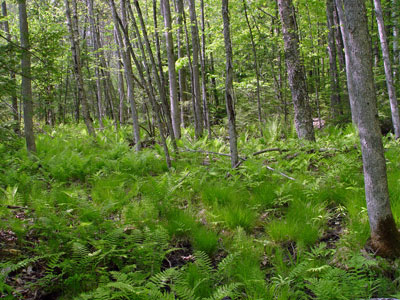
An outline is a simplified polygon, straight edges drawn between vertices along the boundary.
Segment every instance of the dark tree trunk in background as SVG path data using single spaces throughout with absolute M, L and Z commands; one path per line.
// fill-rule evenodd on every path
M 237 139 L 236 135 L 235 112 L 234 108 L 233 85 L 233 72 L 232 49 L 230 33 L 230 24 L 229 15 L 228 0 L 222 0 L 222 11 L 223 25 L 224 39 L 226 58 L 226 71 L 225 92 L 225 96 L 226 106 L 228 118 L 229 136 L 230 148 L 231 160 L 231 164 L 232 168 L 236 167 L 238 160 Z
M 294 8 L 291 0 L 278 0 L 278 5 L 282 26 L 285 50 L 285 58 L 290 88 L 291 90 L 295 116 L 295 125 L 298 137 L 301 139 L 305 139 L 311 141 L 315 141 L 313 125 L 311 113 L 305 79 L 304 68 L 301 61 L 299 50 L 299 39 L 296 31 L 295 16 Z
M 29 33 L 27 16 L 26 7 L 26 0 L 18 0 L 19 16 L 19 21 L 20 33 L 21 47 L 23 50 L 21 56 L 21 71 L 22 75 L 21 88 L 21 93 L 23 104 L 24 120 L 24 124 L 25 136 L 27 148 L 29 152 L 36 152 L 36 147 L 34 134 L 33 127 L 33 106 L 31 80 L 31 59 L 29 39 Z
M 18 134 L 19 134 L 20 130 L 20 123 L 18 109 L 17 86 L 16 79 L 16 75 L 14 71 L 10 69 L 10 77 L 12 86 L 11 93 L 11 103 L 13 119 L 15 123 L 14 128 L 14 132 Z M 11 43 L 12 35 L 11 37 L 8 20 L 7 22 L 7 20 L 1 23 L 3 23 L 3 29 L 9 42 L 10 43 Z M 6 1 L 2 1 L 2 14 L 6 19 L 8 15 Z M 9 54 L 10 60 L 11 63 L 14 59 L 14 55 L 11 50 Z
M 372 65 L 373 59 L 367 20 L 364 0 L 336 0 L 341 24 L 341 28 L 344 41 L 346 58 L 346 68 L 348 79 L 348 86 L 353 118 L 357 125 L 359 132 L 363 162 L 366 201 L 369 218 L 372 245 L 379 255 L 388 256 L 400 256 L 400 235 L 397 229 L 390 207 L 386 168 L 383 145 L 379 125 Z
M 71 48 L 73 58 L 74 68 L 74 73 L 77 85 L 78 98 L 82 106 L 82 112 L 85 124 L 87 128 L 89 135 L 95 136 L 95 132 L 90 115 L 89 110 L 82 74 L 82 71 L 80 55 L 79 35 L 78 24 L 77 9 L 77 5 L 76 0 L 72 0 L 73 15 L 71 17 L 71 12 L 70 7 L 69 0 L 65 0 L 66 13 L 68 26 L 70 32 Z
M 341 100 L 340 97 L 339 77 L 336 58 L 337 58 L 337 54 L 335 41 L 334 14 L 335 7 L 334 0 L 326 0 L 326 10 L 328 33 L 328 46 L 329 64 L 330 88 L 331 96 L 330 94 L 331 115 L 332 119 L 338 121 L 339 116 L 342 114 Z
M 390 104 L 392 117 L 393 126 L 396 139 L 400 139 L 400 122 L 396 90 L 394 85 L 392 69 L 390 58 L 387 36 L 386 34 L 383 16 L 381 4 L 381 0 L 374 0 L 375 13 L 378 26 L 378 29 L 381 46 L 382 54 L 384 65 L 387 86 Z
M 180 112 L 178 100 L 177 79 L 175 67 L 175 62 L 174 47 L 172 33 L 172 25 L 170 8 L 170 4 L 169 0 L 161 0 L 163 10 L 165 31 L 164 32 L 166 44 L 168 63 L 169 85 L 170 99 L 171 117 L 172 121 L 172 125 L 174 132 L 176 138 L 179 139 L 181 135 L 180 124 Z
M 191 24 L 192 46 L 193 57 L 192 68 L 192 82 L 194 95 L 194 103 L 195 125 L 195 134 L 197 138 L 203 135 L 203 125 L 204 123 L 203 112 L 201 104 L 200 79 L 199 64 L 199 48 L 200 50 L 199 41 L 199 35 L 198 28 L 196 11 L 195 6 L 195 0 L 188 0 L 190 17 Z

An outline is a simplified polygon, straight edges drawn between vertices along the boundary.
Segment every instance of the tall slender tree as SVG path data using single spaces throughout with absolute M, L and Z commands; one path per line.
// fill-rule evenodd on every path
M 29 38 L 29 32 L 27 15 L 26 6 L 26 0 L 18 0 L 20 33 L 21 46 L 22 50 L 21 59 L 21 72 L 22 76 L 21 83 L 21 93 L 23 103 L 24 119 L 24 126 L 25 136 L 27 148 L 29 152 L 36 152 L 36 148 L 35 139 L 33 128 L 33 107 L 31 77 L 31 58 Z
M 236 167 L 238 160 L 237 140 L 236 131 L 236 125 L 234 104 L 233 87 L 233 57 L 231 40 L 230 31 L 229 4 L 228 0 L 222 0 L 222 10 L 223 26 L 224 38 L 226 61 L 226 71 L 225 92 L 225 96 L 226 106 L 228 117 L 229 139 L 230 146 L 231 164 L 232 168 Z
M 12 85 L 11 92 L 11 106 L 13 119 L 15 124 L 14 125 L 14 129 L 15 133 L 19 133 L 20 129 L 20 124 L 18 109 L 17 85 L 15 71 L 11 69 L 9 72 L 10 74 L 10 81 Z M 2 22 L 3 24 L 3 29 L 6 35 L 7 40 L 11 47 L 11 39 L 12 39 L 10 31 L 9 24 L 7 19 L 8 15 L 7 4 L 5 0 L 1 3 L 2 9 L 2 14 L 5 19 L 6 20 Z M 10 61 L 14 61 L 14 55 L 11 50 L 9 53 Z
M 78 88 L 78 99 L 82 106 L 82 112 L 83 116 L 89 135 L 95 136 L 95 132 L 89 110 L 83 78 L 82 72 L 81 59 L 79 40 L 78 16 L 76 0 L 72 0 L 72 16 L 69 0 L 64 0 L 65 4 L 67 20 L 70 36 L 71 48 L 73 59 L 74 73 Z
M 400 121 L 398 105 L 396 91 L 394 84 L 392 69 L 392 65 L 390 59 L 389 48 L 388 41 L 385 28 L 383 16 L 381 2 L 380 0 L 374 0 L 375 13 L 378 26 L 378 30 L 380 41 L 385 72 L 387 87 L 389 98 L 390 103 L 393 126 L 396 139 L 400 139 Z
M 357 125 L 359 132 L 363 162 L 365 192 L 371 235 L 371 242 L 374 249 L 381 255 L 400 256 L 400 235 L 397 230 L 390 206 L 386 168 L 382 139 L 379 126 L 375 87 L 372 68 L 373 64 L 373 59 L 365 7 L 365 0 L 336 0 L 344 42 L 349 93 L 353 118 Z
M 181 135 L 180 124 L 180 112 L 178 100 L 177 79 L 175 66 L 175 62 L 174 47 L 172 33 L 172 25 L 170 8 L 170 4 L 169 0 L 161 0 L 165 31 L 164 31 L 168 62 L 169 87 L 170 97 L 170 106 L 171 110 L 172 126 L 174 131 L 175 137 L 179 139 Z

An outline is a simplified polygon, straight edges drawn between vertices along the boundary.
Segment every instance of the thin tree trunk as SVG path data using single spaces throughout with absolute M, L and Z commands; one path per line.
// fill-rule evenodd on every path
M 179 69 L 178 73 L 179 87 L 179 99 L 181 111 L 181 124 L 186 127 L 186 121 L 188 117 L 187 108 L 187 91 L 186 74 L 187 76 L 185 65 Z M 183 26 L 183 0 L 175 0 L 175 7 L 177 15 L 177 22 L 178 26 L 177 33 L 177 51 L 178 59 L 182 59 L 184 57 L 183 50 L 182 36 Z
M 23 104 L 24 118 L 24 124 L 25 136 L 27 148 L 29 152 L 36 152 L 36 147 L 34 134 L 33 127 L 33 111 L 31 79 L 31 59 L 29 39 L 29 33 L 27 16 L 26 7 L 26 0 L 18 0 L 19 16 L 20 33 L 21 47 L 23 50 L 21 56 L 21 71 L 22 75 L 21 90 Z
M 110 0 L 110 6 L 112 11 L 113 19 L 114 23 L 115 37 L 121 51 L 122 59 L 124 67 L 125 74 L 125 78 L 127 85 L 127 97 L 130 104 L 133 127 L 133 134 L 136 151 L 141 151 L 141 144 L 140 131 L 138 117 L 134 95 L 134 87 L 131 61 L 129 51 L 131 51 L 128 36 L 124 34 L 124 40 L 119 30 L 118 17 L 114 1 Z M 128 31 L 128 26 L 126 20 L 126 11 L 125 0 L 121 0 L 121 17 L 122 15 L 121 25 L 123 28 L 123 32 Z
M 18 134 L 19 134 L 20 130 L 20 122 L 18 110 L 17 86 L 16 79 L 16 75 L 14 71 L 10 69 L 10 77 L 12 86 L 11 93 L 11 103 L 12 113 L 14 121 L 14 132 Z M 10 44 L 12 38 L 10 33 L 9 24 L 7 20 L 6 21 L 2 22 L 3 24 L 3 29 Z M 8 17 L 7 6 L 6 1 L 4 0 L 2 3 L 2 15 L 6 18 Z M 14 58 L 15 54 L 13 54 L 10 50 L 9 56 L 10 54 L 10 62 L 14 61 Z
M 342 113 L 341 108 L 340 92 L 339 81 L 339 77 L 336 60 L 337 56 L 335 41 L 334 15 L 335 6 L 334 0 L 326 0 L 326 10 L 328 33 L 328 49 L 329 61 L 330 69 L 329 67 L 330 84 L 331 96 L 330 94 L 331 115 L 332 119 L 338 121 L 339 117 Z
M 196 115 L 195 122 L 195 131 L 196 139 L 203 135 L 203 123 L 204 125 L 203 116 L 203 111 L 201 105 L 200 79 L 199 64 L 199 36 L 197 20 L 195 5 L 195 0 L 188 0 L 191 25 L 192 44 L 193 58 L 192 66 L 193 78 L 192 82 L 194 94 L 194 103 L 195 105 L 194 110 Z
M 74 65 L 74 73 L 77 84 L 78 92 L 78 98 L 82 105 L 82 110 L 84 121 L 86 125 L 89 135 L 95 136 L 95 133 L 89 111 L 86 94 L 84 87 L 81 65 L 80 57 L 79 34 L 78 26 L 77 9 L 77 5 L 76 0 L 72 0 L 73 15 L 71 18 L 71 12 L 70 7 L 69 0 L 65 0 L 66 12 L 67 17 L 67 21 L 70 33 L 71 47 Z
M 175 136 L 178 140 L 181 136 L 180 123 L 180 112 L 178 100 L 177 83 L 177 79 L 175 67 L 175 60 L 173 39 L 172 35 L 172 31 L 170 5 L 169 0 L 161 0 L 163 11 L 165 31 L 164 32 L 167 52 L 168 62 L 169 83 L 170 99 L 170 103 L 172 123 L 173 128 Z
M 163 125 L 161 121 L 161 114 L 159 106 L 154 95 L 151 79 L 151 76 L 147 61 L 142 43 L 138 43 L 141 52 L 143 57 L 143 61 L 139 62 L 134 52 L 131 44 L 129 39 L 128 32 L 119 18 L 119 17 L 114 7 L 113 12 L 114 23 L 115 22 L 119 23 L 124 35 L 124 39 L 126 42 L 128 47 L 129 53 L 132 58 L 133 59 L 139 74 L 141 84 L 147 95 L 153 110 L 153 116 L 155 119 L 160 132 L 161 142 L 165 155 L 166 162 L 169 169 L 171 166 L 171 160 L 166 140 L 166 136 Z M 143 65 L 144 65 L 148 82 L 145 78 L 143 72 Z M 114 1 L 110 0 L 111 6 L 115 7 Z M 135 30 L 138 30 L 136 25 L 134 22 Z
M 93 47 L 93 51 L 95 52 L 95 56 L 96 60 L 95 65 L 96 85 L 97 101 L 97 107 L 100 129 L 104 128 L 102 117 L 102 92 L 100 74 L 99 67 L 100 63 L 99 52 L 98 53 L 99 47 L 99 42 L 97 38 L 94 12 L 93 9 L 93 0 L 87 0 L 88 14 L 89 18 L 91 35 Z
M 399 20 L 398 22 L 399 14 L 400 4 L 399 0 L 393 0 L 392 3 L 393 7 L 392 8 L 393 30 L 393 62 L 394 66 L 393 71 L 393 77 L 395 81 L 398 80 L 399 71 L 400 65 L 400 60 L 399 39 Z
M 387 86 L 390 104 L 393 124 L 395 136 L 396 140 L 400 138 L 400 122 L 398 106 L 396 92 L 393 79 L 392 67 L 391 65 L 387 37 L 385 29 L 383 16 L 381 4 L 380 0 L 374 0 L 375 12 L 376 18 L 378 25 L 378 29 L 381 46 L 382 54 L 384 65 Z
M 206 75 L 206 61 L 205 63 L 206 57 L 206 48 L 205 25 L 205 17 L 204 4 L 204 0 L 201 0 L 200 4 L 201 12 L 201 28 L 202 32 L 201 45 L 201 62 L 202 84 L 202 98 L 203 106 L 204 120 L 204 124 L 207 129 L 208 133 L 208 136 L 211 137 L 211 129 L 210 125 L 209 112 L 207 98 L 207 89 L 206 82 L 207 84 Z
M 228 0 L 222 0 L 222 11 L 223 25 L 224 39 L 226 58 L 226 72 L 225 91 L 225 95 L 226 107 L 228 116 L 229 138 L 230 144 L 231 164 L 232 168 L 236 167 L 238 160 L 237 139 L 236 135 L 235 114 L 233 103 L 234 103 L 233 90 L 233 72 L 232 49 L 230 33 L 229 11 L 228 4 L 229 6 Z
M 292 0 L 278 0 L 279 12 L 282 24 L 282 28 L 285 48 L 285 57 L 289 81 L 295 113 L 295 125 L 298 137 L 301 139 L 305 139 L 311 141 L 315 141 L 313 125 L 311 114 L 311 109 L 309 103 L 309 99 L 306 87 L 304 67 L 301 61 L 299 50 L 299 39 L 296 30 L 295 15 Z
M 179 153 L 172 125 L 171 115 L 170 115 L 166 96 L 164 87 L 161 81 L 160 74 L 158 74 L 154 57 L 148 37 L 146 28 L 138 1 L 139 0 L 134 0 L 134 5 L 135 5 L 141 27 L 144 40 L 149 56 L 154 77 L 159 90 L 161 101 L 166 117 L 166 122 L 168 130 L 169 131 L 171 140 L 175 153 Z M 138 44 L 141 45 L 142 41 L 140 37 L 139 29 L 138 29 L 133 11 L 131 11 L 131 15 L 133 24 L 134 25 L 138 40 Z M 145 53 L 143 53 L 143 60 L 145 57 Z M 142 44 L 143 50 L 144 48 Z
M 397 229 L 390 207 L 386 168 L 383 145 L 377 116 L 376 95 L 372 67 L 373 59 L 364 0 L 336 0 L 345 48 L 349 93 L 353 118 L 358 126 L 362 152 L 366 200 L 371 234 L 371 244 L 380 256 L 400 256 L 400 235 Z
M 252 48 L 254 62 L 254 66 L 256 75 L 256 82 L 257 104 L 257 108 L 260 131 L 261 136 L 263 136 L 262 126 L 263 122 L 262 115 L 261 101 L 260 90 L 260 77 L 258 64 L 257 53 L 252 30 L 249 20 L 247 12 L 247 5 L 246 1 L 248 0 L 243 0 L 243 5 L 246 22 L 249 30 Z
M 122 50 L 118 49 L 114 52 L 116 53 L 118 70 L 118 82 L 119 102 L 119 115 L 120 125 L 124 124 L 125 120 L 125 88 L 124 84 L 123 67 L 123 63 L 120 61 L 122 60 L 121 55 L 121 51 Z M 115 40 L 117 41 L 116 32 L 116 28 L 114 31 Z

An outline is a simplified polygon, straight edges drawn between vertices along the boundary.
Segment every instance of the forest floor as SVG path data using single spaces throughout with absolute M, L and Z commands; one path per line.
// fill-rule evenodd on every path
M 293 131 L 283 132 L 276 123 L 266 127 L 263 138 L 253 136 L 251 131 L 241 134 L 237 142 L 243 162 L 237 170 L 231 170 L 229 158 L 220 154 L 230 153 L 224 128 L 214 130 L 219 138 L 194 140 L 192 129 L 186 129 L 178 145 L 181 150 L 178 156 L 173 156 L 173 167 L 168 171 L 163 156 L 162 148 L 144 136 L 150 146 L 137 154 L 130 145 L 130 128 L 122 128 L 116 132 L 110 125 L 94 139 L 88 137 L 83 126 L 67 125 L 44 129 L 36 135 L 37 153 L 29 157 L 20 138 L 5 139 L 0 146 L 0 299 L 207 299 L 368 299 L 374 297 L 400 297 L 400 277 L 399 260 L 388 260 L 376 256 L 368 246 L 369 230 L 364 194 L 361 156 L 357 134 L 352 127 L 343 128 L 328 127 L 318 132 L 316 144 L 296 140 Z M 392 208 L 396 222 L 400 225 L 400 145 L 389 136 L 384 138 Z

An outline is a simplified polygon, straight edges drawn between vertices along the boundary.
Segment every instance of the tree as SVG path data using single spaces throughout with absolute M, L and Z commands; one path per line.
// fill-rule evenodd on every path
M 200 86 L 199 58 L 199 48 L 200 50 L 199 42 L 199 36 L 195 4 L 195 0 L 188 0 L 189 6 L 189 11 L 191 24 L 192 46 L 193 55 L 192 72 L 193 95 L 194 99 L 194 104 L 195 126 L 195 131 L 196 137 L 200 137 L 203 133 L 203 119 L 203 112 L 200 101 L 201 97 Z
M 78 87 L 78 97 L 82 105 L 82 110 L 84 121 L 88 131 L 89 135 L 95 136 L 95 132 L 89 110 L 83 78 L 82 72 L 81 59 L 79 40 L 78 17 L 76 0 L 72 0 L 73 15 L 71 15 L 71 12 L 69 0 L 65 0 L 65 4 L 68 27 L 70 32 L 71 51 L 73 58 L 74 69 L 74 73 L 75 77 Z
M 293 100 L 295 119 L 295 125 L 298 137 L 305 140 L 315 141 L 313 125 L 305 79 L 304 67 L 301 61 L 299 50 L 299 38 L 296 30 L 295 15 L 295 11 L 293 5 L 292 0 L 278 0 L 279 15 L 281 20 L 284 42 L 286 67 L 287 67 L 288 78 Z
M 33 112 L 31 76 L 31 58 L 29 38 L 29 33 L 27 16 L 26 7 L 26 0 L 18 0 L 19 14 L 20 36 L 22 52 L 21 57 L 21 72 L 22 76 L 21 87 L 21 91 L 23 104 L 24 118 L 24 126 L 25 136 L 27 148 L 29 152 L 36 152 L 36 147 L 34 134 L 33 129 Z
M 372 68 L 373 60 L 367 21 L 365 4 L 363 0 L 336 0 L 344 43 L 349 94 L 353 119 L 358 127 L 362 153 L 365 188 L 365 193 L 371 233 L 371 244 L 378 254 L 387 256 L 400 255 L 400 235 L 397 229 L 390 207 L 386 168 L 383 146 L 378 119 L 378 113 L 376 103 L 376 94 Z
M 171 18 L 170 5 L 169 0 L 161 0 L 162 8 L 164 19 L 165 32 L 164 33 L 167 52 L 168 62 L 169 85 L 170 97 L 170 104 L 171 110 L 172 126 L 174 131 L 175 137 L 179 139 L 181 135 L 180 124 L 180 113 L 178 100 L 177 85 L 177 79 L 175 67 L 174 44 L 173 45 Z
M 231 164 L 232 168 L 236 167 L 238 162 L 237 139 L 236 135 L 235 112 L 233 104 L 233 74 L 232 47 L 230 33 L 230 24 L 229 15 L 228 0 L 222 0 L 222 11 L 223 25 L 224 39 L 226 58 L 226 71 L 225 92 L 225 96 L 226 106 L 228 117 L 229 139 L 230 146 L 231 160 Z
M 20 124 L 18 109 L 18 102 L 16 86 L 16 76 L 15 71 L 11 70 L 9 71 L 10 75 L 10 80 L 12 85 L 11 92 L 11 105 L 12 113 L 14 121 L 14 129 L 15 133 L 19 133 L 20 129 Z M 8 20 L 7 19 L 3 22 L 4 31 L 8 40 L 9 45 L 11 46 L 11 34 L 10 32 Z M 3 17 L 7 18 L 8 14 L 6 1 L 2 1 L 2 13 Z M 9 51 L 10 59 L 10 61 L 12 61 L 14 56 L 12 52 L 13 51 Z
M 391 110 L 393 126 L 396 139 L 400 139 L 400 120 L 396 92 L 393 79 L 392 67 L 390 59 L 388 43 L 384 22 L 381 4 L 381 0 L 374 0 L 375 13 L 378 26 L 378 31 L 380 40 L 385 72 L 387 87 L 388 91 Z

